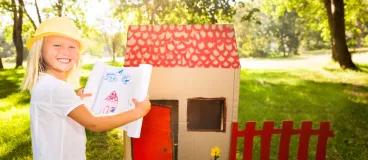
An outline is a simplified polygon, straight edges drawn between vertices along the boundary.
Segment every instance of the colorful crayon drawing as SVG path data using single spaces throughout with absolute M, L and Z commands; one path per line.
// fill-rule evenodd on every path
M 104 76 L 104 79 L 110 82 L 115 82 L 117 79 L 117 75 L 115 73 L 111 72 L 106 72 Z
M 118 74 L 122 76 L 124 72 L 124 69 L 122 69 L 118 71 Z
M 103 114 L 114 113 L 116 109 L 118 102 L 118 97 L 116 93 L 116 91 L 114 91 L 110 93 L 108 97 L 105 98 L 104 106 L 106 107 L 102 107 L 100 111 L 100 114 Z
M 125 75 L 122 77 L 122 81 L 124 84 L 128 84 L 128 83 L 130 80 L 130 76 L 129 75 Z
M 124 69 L 122 69 L 115 73 L 113 72 L 106 72 L 104 76 L 104 80 L 106 80 L 110 82 L 116 82 L 118 80 L 122 82 L 126 85 L 130 80 L 130 75 L 126 74 L 124 74 Z

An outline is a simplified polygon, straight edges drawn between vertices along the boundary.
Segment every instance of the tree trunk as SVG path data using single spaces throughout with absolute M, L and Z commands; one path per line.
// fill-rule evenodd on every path
M 333 0 L 324 0 L 324 3 L 326 10 L 328 18 L 328 20 L 330 31 L 330 39 L 331 39 L 330 41 L 331 45 L 332 57 L 334 61 L 338 61 L 335 49 L 335 45 L 333 41 L 334 41 L 334 30 L 335 32 L 333 25 L 333 17 L 331 7 L 332 7 L 331 5 L 331 1 Z
M 156 1 L 152 0 L 152 4 L 151 5 L 149 0 L 145 0 L 144 2 L 145 2 L 147 14 L 148 14 L 149 22 L 150 25 L 154 25 L 155 23 L 154 17 L 155 13 L 155 2 Z
M 63 16 L 62 15 L 62 14 L 63 0 L 58 0 L 57 6 L 58 16 L 59 17 Z
M 24 5 L 23 0 L 18 0 L 18 6 L 15 2 L 15 0 L 12 0 L 13 8 L 13 22 L 14 20 L 13 27 L 13 42 L 15 46 L 16 50 L 16 64 L 15 68 L 21 67 L 22 66 L 23 58 L 23 48 L 22 33 L 23 11 Z
M 363 28 L 362 23 L 359 18 L 357 21 L 357 28 L 360 29 L 360 33 L 357 33 L 356 39 L 357 39 L 356 49 L 357 48 L 361 48 L 362 46 L 362 39 L 364 38 L 363 33 L 364 28 Z
M 335 7 L 335 11 L 333 14 L 333 21 L 334 27 L 333 25 L 334 31 L 334 39 L 335 49 L 338 61 L 341 67 L 345 69 L 345 68 L 352 69 L 357 69 L 357 68 L 353 62 L 352 63 L 351 55 L 348 49 L 346 41 L 345 29 L 344 10 L 344 1 L 342 0 L 333 0 L 333 4 Z
M 116 47 L 114 39 L 113 38 L 112 45 L 112 51 L 113 49 L 112 55 L 112 59 L 113 57 L 112 61 L 115 62 L 115 61 Z
M 35 0 L 35 5 L 37 13 L 39 24 L 41 24 L 42 20 L 41 19 L 39 10 L 37 2 L 37 0 Z
M 104 33 L 104 36 L 106 44 L 108 51 L 110 54 L 111 55 L 112 55 L 112 51 L 111 50 L 113 49 L 110 48 L 109 39 L 110 39 L 107 34 L 108 33 Z
M 2 58 L 0 56 L 0 69 L 3 69 L 4 67 L 2 62 Z

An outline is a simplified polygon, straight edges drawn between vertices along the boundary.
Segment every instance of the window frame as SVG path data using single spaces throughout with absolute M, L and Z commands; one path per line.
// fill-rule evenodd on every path
M 192 98 L 188 98 L 187 101 L 187 131 L 192 132 L 226 132 L 226 118 L 227 108 L 226 99 L 225 97 L 211 98 L 199 97 L 196 97 Z M 222 101 L 222 107 L 221 122 L 221 129 L 196 129 L 190 128 L 189 123 L 189 101 L 194 101 L 192 100 L 197 100 L 212 101 L 210 100 L 217 101 Z

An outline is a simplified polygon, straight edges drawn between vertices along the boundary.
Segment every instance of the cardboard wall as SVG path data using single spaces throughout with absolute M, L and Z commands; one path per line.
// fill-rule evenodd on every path
M 178 160 L 186 159 L 197 160 L 209 159 L 211 150 L 212 147 L 217 146 L 222 150 L 221 159 L 228 159 L 230 147 L 231 127 L 232 122 L 237 121 L 239 82 L 239 69 L 204 68 L 153 68 L 149 91 L 150 99 L 153 100 L 179 100 L 179 111 Z M 211 132 L 189 131 L 187 129 L 187 99 L 196 97 L 213 98 L 226 97 L 226 132 Z M 130 146 L 130 138 L 126 137 L 125 141 L 126 148 L 125 155 L 127 160 L 131 159 L 130 155 L 131 151 Z

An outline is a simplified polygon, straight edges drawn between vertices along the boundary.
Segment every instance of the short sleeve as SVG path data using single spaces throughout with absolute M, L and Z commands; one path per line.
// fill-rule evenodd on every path
M 79 96 L 78 97 L 72 88 L 72 86 L 66 83 L 58 83 L 60 84 L 55 84 L 53 88 L 51 89 L 51 93 L 50 97 L 51 97 L 50 103 L 52 111 L 58 114 L 63 116 L 67 116 L 71 111 L 82 104 L 84 104 L 83 103 Z

